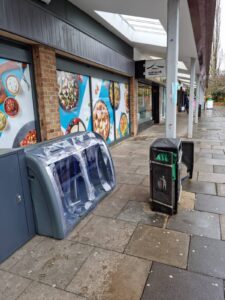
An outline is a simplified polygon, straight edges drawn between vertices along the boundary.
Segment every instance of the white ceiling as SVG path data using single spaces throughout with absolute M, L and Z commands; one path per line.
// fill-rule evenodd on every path
M 155 56 L 166 57 L 166 48 L 142 43 L 137 43 L 131 42 L 119 32 L 95 13 L 95 10 L 121 14 L 156 19 L 160 20 L 165 30 L 167 26 L 167 0 L 94 0 L 68 0 L 72 3 L 87 13 L 116 35 L 138 50 L 137 52 L 147 56 L 151 55 Z M 193 31 L 191 21 L 187 0 L 180 0 L 180 28 L 179 51 L 179 60 L 183 61 L 189 69 L 190 65 L 190 57 L 194 57 L 197 58 L 197 54 Z

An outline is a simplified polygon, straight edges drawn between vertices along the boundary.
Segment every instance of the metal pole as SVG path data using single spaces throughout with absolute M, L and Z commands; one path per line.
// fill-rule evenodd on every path
M 200 96 L 200 78 L 201 77 L 197 76 L 197 86 L 196 99 L 196 103 L 195 118 L 195 122 L 197 125 L 198 121 L 199 105 L 201 103 Z
M 177 67 L 178 63 L 179 31 L 179 8 L 180 0 L 168 0 L 167 5 L 167 77 L 166 88 L 167 86 L 166 93 L 167 98 L 166 109 L 166 138 L 176 138 L 176 128 L 177 106 Z
M 195 74 L 196 59 L 195 58 L 191 58 L 191 66 L 190 83 L 190 89 L 189 106 L 189 110 L 188 127 L 188 138 L 192 138 L 193 134 L 193 110 L 194 92 Z

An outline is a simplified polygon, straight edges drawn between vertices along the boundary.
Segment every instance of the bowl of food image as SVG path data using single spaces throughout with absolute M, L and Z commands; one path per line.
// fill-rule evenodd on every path
M 20 89 L 20 83 L 18 78 L 16 77 L 18 76 L 12 75 L 8 75 L 8 77 L 6 79 L 6 87 L 10 94 L 14 95 L 15 96 L 19 93 Z
M 6 92 L 1 79 L 0 80 L 0 104 L 2 104 L 5 100 L 7 97 Z
M 125 113 L 123 113 L 121 114 L 120 123 L 120 131 L 123 137 L 127 135 L 128 133 L 128 119 Z
M 110 81 L 109 88 L 109 96 L 110 102 L 112 107 L 114 107 L 113 91 L 113 83 L 114 82 Z
M 124 94 L 125 102 L 126 112 L 129 113 L 129 93 L 128 86 L 127 83 L 125 86 L 125 90 Z
M 7 124 L 7 119 L 4 113 L 0 111 L 0 132 L 2 132 L 5 128 Z
M 75 109 L 77 105 L 79 98 L 79 87 L 78 83 L 76 79 L 71 79 L 66 77 L 66 78 L 63 79 L 59 88 L 59 92 L 58 95 L 59 99 L 59 103 L 61 107 L 64 111 L 71 111 Z
M 77 132 L 81 132 L 86 131 L 86 129 L 85 125 L 81 119 L 79 118 L 76 118 L 72 119 L 68 125 L 66 130 L 66 134 Z
M 38 143 L 37 142 L 37 133 L 35 127 L 35 122 L 33 121 L 31 121 L 27 123 L 22 127 L 21 127 L 16 136 L 13 143 L 13 148 L 20 147 L 24 147 Z
M 110 119 L 108 110 L 106 105 L 102 100 L 98 100 L 95 105 L 93 111 L 93 129 L 95 132 L 99 134 L 103 137 L 105 141 L 108 139 L 110 131 Z
M 19 110 L 19 105 L 16 99 L 12 97 L 7 97 L 4 102 L 4 109 L 6 114 L 11 117 L 15 117 L 18 114 Z
M 38 143 L 37 142 L 37 134 L 35 129 L 28 131 L 25 135 L 23 139 L 21 140 L 19 145 L 22 147 L 24 147 Z
M 120 102 L 120 84 L 116 82 L 114 82 L 114 108 L 117 109 L 118 109 Z

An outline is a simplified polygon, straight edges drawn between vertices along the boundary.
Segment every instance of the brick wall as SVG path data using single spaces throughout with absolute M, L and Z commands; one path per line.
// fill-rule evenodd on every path
M 41 131 L 41 136 L 42 140 L 48 140 L 62 135 L 60 125 L 59 115 L 58 108 L 58 90 L 56 72 L 56 60 L 55 53 L 54 49 L 41 45 L 34 45 L 33 48 L 33 56 L 35 77 L 37 96 L 39 112 L 39 116 Z
M 138 121 L 137 117 L 138 101 L 138 94 L 137 96 L 138 88 L 138 84 L 137 80 L 134 79 L 136 78 L 131 78 L 130 83 L 130 103 L 131 121 L 131 134 L 134 136 L 136 136 L 138 132 Z

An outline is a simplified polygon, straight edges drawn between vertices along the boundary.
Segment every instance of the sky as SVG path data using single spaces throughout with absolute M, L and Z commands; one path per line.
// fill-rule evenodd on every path
M 225 0 L 221 0 L 221 26 L 220 37 L 221 45 L 221 49 L 223 49 L 224 54 L 225 52 Z M 225 55 L 223 58 L 221 69 L 225 69 Z

